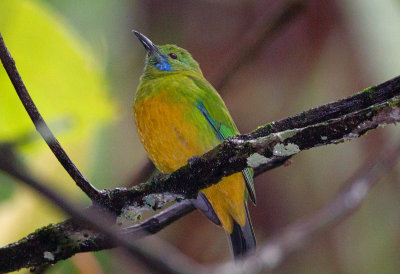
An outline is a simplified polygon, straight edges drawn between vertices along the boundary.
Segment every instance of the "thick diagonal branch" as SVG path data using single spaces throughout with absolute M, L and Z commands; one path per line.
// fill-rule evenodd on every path
M 378 86 L 370 88 L 351 97 L 306 111 L 298 115 L 265 125 L 246 135 L 236 136 L 227 140 L 222 144 L 204 155 L 189 165 L 185 166 L 171 174 L 165 175 L 131 189 L 121 189 L 107 190 L 109 199 L 105 206 L 117 213 L 127 206 L 147 206 L 158 207 L 156 193 L 163 193 L 168 192 L 173 197 L 187 198 L 192 197 L 201 189 L 219 181 L 221 177 L 237 172 L 248 166 L 253 166 L 258 174 L 281 164 L 289 157 L 303 150 L 329 144 L 335 144 L 361 136 L 367 131 L 386 124 L 395 123 L 400 120 L 400 76 Z M 14 269 L 39 265 L 49 261 L 43 257 L 43 249 L 54 253 L 54 263 L 80 252 L 100 250 L 113 247 L 102 235 L 86 230 L 68 220 L 62 223 L 42 228 L 16 243 L 0 248 L 0 271 L 8 264 L 13 263 L 7 260 L 7 254 L 15 254 L 18 265 L 14 264 Z M 143 237 L 146 232 L 155 233 L 177 219 L 193 210 L 190 203 L 179 203 L 131 229 L 130 234 L 135 238 Z M 23 250 L 28 251 L 28 258 Z
M 118 189 L 109 191 L 110 201 L 109 206 L 117 212 L 126 205 L 142 206 L 146 203 L 147 197 L 155 193 L 168 193 L 173 195 L 177 198 L 194 198 L 199 190 L 218 182 L 223 176 L 227 176 L 240 171 L 249 166 L 254 168 L 259 173 L 280 164 L 289 157 L 301 151 L 327 144 L 334 144 L 359 137 L 368 131 L 382 125 L 399 122 L 400 118 L 399 98 L 400 86 L 400 78 L 396 78 L 376 87 L 367 90 L 352 97 L 351 100 L 358 102 L 358 105 L 349 105 L 350 100 L 346 99 L 320 107 L 287 119 L 271 123 L 261 127 L 249 134 L 236 136 L 229 138 L 220 145 L 182 168 L 171 174 L 159 177 L 130 189 Z M 152 196 L 152 201 L 156 198 Z

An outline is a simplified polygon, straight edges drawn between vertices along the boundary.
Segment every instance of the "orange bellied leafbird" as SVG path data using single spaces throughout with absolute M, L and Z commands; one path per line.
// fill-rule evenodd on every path
M 204 77 L 198 64 L 187 51 L 174 45 L 155 46 L 145 35 L 135 31 L 136 35 L 147 51 L 146 64 L 135 96 L 133 108 L 137 128 L 142 142 L 150 158 L 158 169 L 164 173 L 170 173 L 187 164 L 188 160 L 195 156 L 203 154 L 222 142 L 226 138 L 239 133 L 223 101 L 215 89 Z M 229 236 L 232 251 L 236 259 L 255 249 L 256 243 L 247 208 L 247 195 L 255 203 L 255 198 L 253 182 L 253 170 L 246 169 L 241 172 L 225 177 L 218 183 L 200 191 L 193 204 L 213 222 L 222 226 Z

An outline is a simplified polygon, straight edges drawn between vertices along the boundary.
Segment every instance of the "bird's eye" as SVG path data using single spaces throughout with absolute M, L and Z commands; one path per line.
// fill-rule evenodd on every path
M 173 59 L 177 59 L 177 55 L 174 53 L 170 53 L 169 56 Z

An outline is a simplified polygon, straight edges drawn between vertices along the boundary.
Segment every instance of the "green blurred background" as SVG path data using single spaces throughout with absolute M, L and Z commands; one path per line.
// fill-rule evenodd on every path
M 167 1 L 163 0 L 128 1 L 86 0 L 57 0 L 27 1 L 0 1 L 0 30 L 39 109 L 75 163 L 97 188 L 111 188 L 126 185 L 147 157 L 138 138 L 131 113 L 132 99 L 143 68 L 145 51 L 131 32 L 132 28 L 141 31 L 158 44 L 175 43 L 189 50 L 200 64 L 206 77 L 211 79 L 227 60 L 237 44 L 260 17 L 271 16 L 283 8 L 284 1 L 196 0 Z M 224 99 L 241 132 L 246 133 L 261 125 L 352 94 L 369 86 L 382 82 L 400 74 L 400 0 L 375 0 L 321 1 L 309 1 L 305 10 L 264 45 L 251 63 L 241 67 L 224 89 Z M 380 151 L 388 142 L 399 138 L 398 128 L 391 126 L 371 132 L 361 139 L 311 150 L 294 157 L 291 165 L 273 170 L 256 178 L 257 207 L 249 206 L 259 244 L 288 224 L 311 214 L 333 198 L 341 186 L 372 153 Z M 275 273 L 398 273 L 400 269 L 400 191 L 399 166 L 373 189 L 358 211 L 335 226 L 323 231 L 301 250 L 291 255 L 276 269 Z M 0 69 L 0 142 L 22 140 L 16 145 L 21 159 L 32 174 L 49 182 L 49 186 L 82 206 L 88 205 L 89 201 L 77 188 L 35 132 L 4 71 Z M 0 244 L 5 245 L 22 237 L 42 226 L 65 218 L 55 207 L 35 193 L 0 173 Z M 155 236 L 171 243 L 185 254 L 201 263 L 213 264 L 231 259 L 227 242 L 223 231 L 195 212 L 174 223 Z M 148 273 L 135 259 L 125 260 L 119 251 L 103 251 L 92 254 L 80 254 L 48 269 L 46 273 Z

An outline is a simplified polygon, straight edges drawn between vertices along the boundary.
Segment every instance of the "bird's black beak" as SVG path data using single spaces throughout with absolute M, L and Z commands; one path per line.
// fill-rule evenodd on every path
M 134 34 L 138 37 L 139 40 L 143 45 L 148 53 L 148 58 L 146 58 L 146 62 L 150 63 L 155 66 L 155 67 L 161 71 L 172 71 L 171 66 L 166 59 L 161 53 L 159 49 L 156 45 L 153 44 L 153 42 L 140 32 L 133 30 Z
M 138 37 L 139 41 L 142 43 L 146 50 L 150 55 L 154 54 L 159 53 L 158 49 L 153 43 L 151 40 L 141 33 L 135 30 L 133 30 L 134 34 Z

